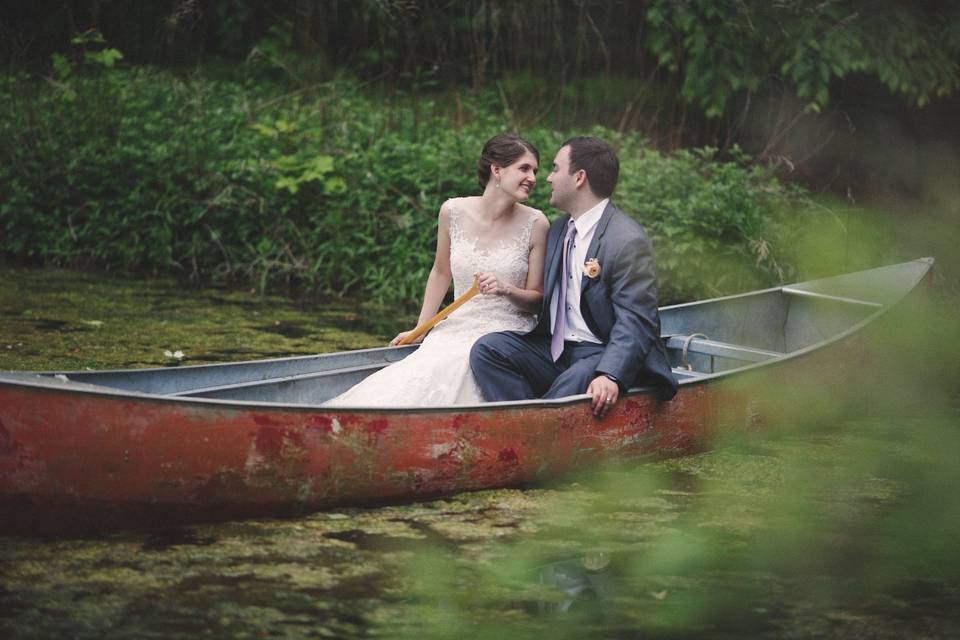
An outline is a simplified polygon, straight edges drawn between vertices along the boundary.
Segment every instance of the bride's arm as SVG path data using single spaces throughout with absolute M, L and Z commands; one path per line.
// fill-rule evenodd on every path
M 535 221 L 531 236 L 531 247 L 528 258 L 528 265 L 527 278 L 523 289 L 509 284 L 500 284 L 493 273 L 484 273 L 479 275 L 478 283 L 482 292 L 494 295 L 502 295 L 508 298 L 512 304 L 525 311 L 532 313 L 539 311 L 543 296 L 543 289 L 547 232 L 549 228 L 549 223 L 545 216 L 541 216 Z
M 423 303 L 417 324 L 421 324 L 432 318 L 438 311 L 449 288 L 452 278 L 450 259 L 450 246 L 449 213 L 446 203 L 440 209 L 438 220 L 437 244 L 434 263 L 428 278 L 425 290 Z
M 422 307 L 418 318 L 417 325 L 422 324 L 436 315 L 449 288 L 452 278 L 450 259 L 449 213 L 446 203 L 440 209 L 438 220 L 437 245 L 434 263 L 427 280 Z M 410 332 L 406 331 L 397 335 L 390 343 L 393 347 Z

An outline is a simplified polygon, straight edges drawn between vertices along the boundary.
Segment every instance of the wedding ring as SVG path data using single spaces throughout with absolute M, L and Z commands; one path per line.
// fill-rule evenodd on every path
M 611 397 L 607 397 L 605 402 L 609 404 L 613 402 L 613 401 Z

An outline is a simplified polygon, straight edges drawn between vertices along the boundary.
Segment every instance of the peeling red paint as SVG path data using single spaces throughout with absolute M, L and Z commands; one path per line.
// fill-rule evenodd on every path
M 456 461 L 460 456 L 460 445 L 455 445 L 448 450 L 436 456 L 437 461 L 445 463 L 448 463 L 452 461 Z
M 518 457 L 516 453 L 513 449 L 504 449 L 499 452 L 498 457 L 498 461 L 505 464 L 516 464 L 519 462 Z
M 380 435 L 389 428 L 390 425 L 388 420 L 384 418 L 370 421 L 366 426 L 368 432 L 370 432 L 376 435 Z
M 286 426 L 286 422 L 279 419 L 275 416 L 267 414 L 253 414 L 252 417 L 256 424 L 262 427 L 279 427 Z
M 255 442 L 256 450 L 266 458 L 271 459 L 280 459 L 283 448 L 284 434 L 282 430 L 270 427 L 263 427 L 257 431 Z
M 0 421 L 0 454 L 13 452 L 14 448 L 12 444 L 12 438 L 1 420 Z
M 294 447 L 303 448 L 303 437 L 301 433 L 292 429 L 281 429 L 274 427 L 262 427 L 257 431 L 255 439 L 255 447 L 258 452 L 269 460 L 276 462 L 283 462 L 287 455 L 285 448 Z
M 193 490 L 193 494 L 197 500 L 206 503 L 230 503 L 232 494 L 234 495 L 239 491 L 246 491 L 245 483 L 240 473 L 233 471 L 220 471 L 207 478 L 197 478 L 197 484 Z
M 331 417 L 327 416 L 311 416 L 308 422 L 308 427 L 313 428 L 318 428 L 328 433 L 333 433 L 333 421 Z

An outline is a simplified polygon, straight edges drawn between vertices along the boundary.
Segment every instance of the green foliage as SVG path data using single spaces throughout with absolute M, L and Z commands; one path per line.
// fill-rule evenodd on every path
M 113 67 L 115 63 L 123 58 L 123 54 L 119 50 L 106 46 L 106 41 L 99 31 L 92 29 L 71 38 L 71 43 L 83 50 L 83 61 L 89 64 L 105 67 Z M 58 54 L 53 54 L 55 67 L 59 65 L 58 71 L 62 71 L 63 57 Z M 95 50 L 88 50 L 90 46 L 99 48 Z M 55 59 L 58 55 L 60 60 Z
M 621 158 L 621 178 L 616 197 L 647 229 L 654 241 L 660 278 L 660 299 L 674 301 L 713 296 L 767 286 L 794 276 L 790 249 L 799 230 L 812 220 L 814 208 L 800 190 L 781 184 L 769 168 L 749 164 L 749 158 L 735 149 L 730 161 L 721 162 L 716 157 L 716 150 L 708 148 L 678 151 L 666 156 L 648 148 L 635 136 L 622 139 Z
M 345 78 L 292 93 L 265 81 L 211 79 L 198 72 L 184 77 L 143 67 L 82 69 L 55 60 L 55 83 L 23 75 L 7 76 L 0 85 L 3 120 L 0 130 L 0 250 L 5 256 L 42 263 L 94 265 L 129 271 L 178 273 L 200 281 L 237 280 L 250 282 L 263 292 L 281 283 L 333 295 L 358 294 L 375 300 L 414 303 L 419 300 L 434 254 L 437 212 L 446 198 L 477 193 L 475 159 L 486 138 L 509 127 L 498 94 L 482 91 L 468 96 L 382 97 Z M 654 238 L 659 259 L 663 301 L 674 301 L 772 283 L 783 275 L 784 243 L 778 230 L 794 200 L 764 169 L 748 167 L 746 158 L 720 164 L 709 149 L 662 156 L 648 149 L 638 136 L 622 136 L 606 128 L 594 132 L 620 146 L 623 168 L 617 200 L 623 209 L 637 216 Z M 541 149 L 541 181 L 530 202 L 552 216 L 545 176 L 556 149 L 569 132 L 539 127 L 522 131 Z
M 685 0 L 540 2 L 534 4 L 471 0 L 456 2 L 414 2 L 410 0 L 304 0 L 270 3 L 236 0 L 142 2 L 24 3 L 6 24 L 0 52 L 5 68 L 19 68 L 65 54 L 94 65 L 116 65 L 121 50 L 132 64 L 181 65 L 210 64 L 213 59 L 254 67 L 269 77 L 299 85 L 327 81 L 336 69 L 348 68 L 364 80 L 393 88 L 495 87 L 509 98 L 511 77 L 528 76 L 547 84 L 547 96 L 534 104 L 549 114 L 552 123 L 595 121 L 563 119 L 570 115 L 555 98 L 575 94 L 588 103 L 597 97 L 619 113 L 601 121 L 621 129 L 640 113 L 669 132 L 678 120 L 682 126 L 707 129 L 706 141 L 722 122 L 701 123 L 701 113 L 691 113 L 677 98 L 673 80 L 679 81 L 682 97 L 712 118 L 745 113 L 759 101 L 745 99 L 756 93 L 792 101 L 797 97 L 811 112 L 823 109 L 833 95 L 849 95 L 865 77 L 878 80 L 910 105 L 924 105 L 935 97 L 955 94 L 960 85 L 960 6 L 956 3 L 848 0 Z M 597 79 L 627 78 L 625 97 L 604 96 L 583 88 Z M 111 49 L 97 30 L 74 37 L 65 53 L 67 26 L 95 24 L 111 37 Z M 670 90 L 653 105 L 647 86 L 655 81 Z M 675 75 L 667 83 L 656 68 L 667 69 Z M 725 133 L 738 134 L 737 124 L 730 122 Z
M 960 89 L 960 71 L 956 13 L 931 5 L 894 2 L 813 2 L 794 0 L 773 3 L 762 0 L 695 0 L 688 2 L 655 0 L 646 15 L 651 30 L 645 45 L 657 58 L 660 65 L 681 76 L 683 98 L 703 108 L 710 118 L 725 114 L 734 95 L 781 84 L 807 103 L 808 110 L 818 112 L 829 102 L 831 82 L 857 72 L 875 76 L 893 92 L 922 107 L 934 96 L 947 96 Z

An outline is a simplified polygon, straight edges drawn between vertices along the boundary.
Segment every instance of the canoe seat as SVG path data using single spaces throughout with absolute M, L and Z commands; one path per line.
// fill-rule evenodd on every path
M 755 363 L 783 357 L 785 353 L 729 343 L 710 339 L 702 334 L 676 334 L 663 337 L 667 349 L 674 350 L 682 353 L 678 369 L 682 372 L 699 373 L 689 369 L 687 354 L 700 354 L 704 356 L 709 356 L 709 361 L 704 368 L 708 369 L 705 373 L 712 373 L 718 369 L 727 369 L 732 367 L 716 367 L 716 358 L 734 361 L 738 363 Z

